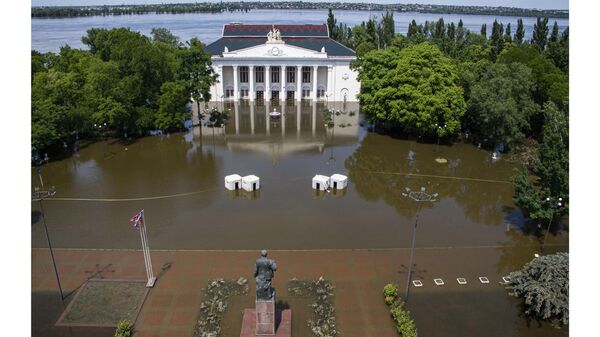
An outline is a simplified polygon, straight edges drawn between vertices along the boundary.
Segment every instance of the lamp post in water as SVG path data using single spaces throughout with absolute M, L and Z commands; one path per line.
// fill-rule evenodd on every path
M 409 267 L 407 277 L 405 292 L 405 301 L 409 300 L 408 299 L 410 285 L 412 273 L 413 261 L 415 245 L 416 237 L 416 233 L 418 222 L 419 214 L 421 207 L 422 202 L 435 202 L 438 195 L 437 193 L 430 194 L 426 193 L 425 187 L 421 187 L 420 191 L 412 191 L 410 188 L 406 187 L 405 191 L 402 195 L 415 201 L 416 201 L 418 206 L 412 234 L 412 241 L 410 257 L 409 262 Z
M 62 302 L 64 307 L 64 297 L 63 292 L 58 273 L 51 243 L 46 222 L 45 217 L 43 206 L 43 201 L 45 198 L 53 196 L 56 192 L 54 186 L 50 186 L 47 190 L 42 190 L 38 187 L 35 188 L 32 197 L 32 201 L 38 201 L 40 209 L 46 236 L 48 245 L 50 252 L 54 270 Z
M 543 250 L 546 244 L 547 238 L 550 231 L 551 226 L 555 216 L 558 210 L 559 209 L 563 207 L 563 199 L 564 198 L 560 197 L 555 201 L 557 202 L 552 202 L 552 198 L 549 197 L 548 196 L 544 202 L 551 203 L 550 206 L 552 209 L 552 215 L 550 220 L 546 231 L 544 240 L 541 249 L 542 254 Z

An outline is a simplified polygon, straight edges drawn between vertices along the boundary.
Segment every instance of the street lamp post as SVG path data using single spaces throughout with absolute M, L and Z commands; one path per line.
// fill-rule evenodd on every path
M 442 125 L 444 126 L 438 125 L 437 136 L 437 150 L 439 150 L 440 136 L 440 134 L 441 130 L 446 128 L 447 126 L 446 124 Z
M 551 226 L 558 209 L 562 207 L 563 207 L 563 201 L 562 197 L 559 197 L 556 202 L 557 203 L 551 203 L 552 202 L 551 198 L 547 197 L 545 201 L 552 204 L 550 206 L 552 209 L 552 215 L 550 220 L 546 231 L 544 240 L 541 249 L 542 254 L 543 250 L 546 244 L 547 238 L 550 231 Z
M 104 157 L 106 157 L 106 156 L 108 152 L 108 146 L 106 133 L 107 131 L 107 123 L 104 123 L 100 124 L 94 124 L 94 128 L 96 128 L 102 135 L 105 145 Z
M 34 146 L 33 151 L 32 160 L 34 164 L 36 169 L 36 174 L 37 172 L 40 182 L 41 188 L 45 187 L 44 186 L 43 179 L 41 174 L 42 170 L 42 168 L 41 168 L 43 164 L 48 162 L 49 160 L 48 154 L 46 152 L 44 159 L 41 159 L 37 150 Z
M 64 297 L 63 292 L 58 273 L 54 255 L 45 218 L 45 215 L 43 205 L 43 201 L 45 198 L 53 196 L 56 192 L 54 186 L 50 186 L 47 190 L 40 190 L 40 188 L 36 187 L 32 195 L 33 199 L 32 201 L 38 201 L 40 209 L 46 236 L 48 245 L 50 252 L 54 270 L 62 302 L 64 307 Z
M 415 201 L 418 203 L 417 213 L 415 219 L 412 236 L 412 240 L 411 251 L 409 261 L 409 267 L 407 277 L 405 292 L 405 301 L 409 300 L 408 299 L 410 285 L 412 273 L 414 252 L 416 237 L 416 233 L 418 222 L 418 220 L 422 202 L 435 202 L 438 195 L 437 193 L 430 194 L 426 193 L 425 187 L 421 187 L 420 191 L 413 191 L 407 187 L 402 195 Z

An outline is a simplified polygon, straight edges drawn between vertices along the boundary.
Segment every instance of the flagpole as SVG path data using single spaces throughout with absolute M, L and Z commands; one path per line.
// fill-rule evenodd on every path
M 146 262 L 146 266 L 148 278 L 147 287 L 153 287 L 156 279 L 153 274 L 152 263 L 151 261 L 147 235 L 145 217 L 144 210 L 142 210 L 142 227 L 141 229 L 143 238 L 142 240 L 145 244 L 143 245 L 145 258 Z
M 146 271 L 147 281 L 146 287 L 153 287 L 156 280 L 156 278 L 153 273 L 152 263 L 151 261 L 148 241 L 145 220 L 144 210 L 142 209 L 140 212 L 133 216 L 130 220 L 134 223 L 134 227 L 140 231 L 140 235 L 142 246 L 142 250 L 144 258 L 145 267 Z
M 146 272 L 147 280 L 150 280 L 150 276 L 148 270 L 148 263 L 146 254 L 145 239 L 143 233 L 143 229 L 144 225 L 142 224 L 139 229 L 141 241 L 142 243 L 142 248 Z

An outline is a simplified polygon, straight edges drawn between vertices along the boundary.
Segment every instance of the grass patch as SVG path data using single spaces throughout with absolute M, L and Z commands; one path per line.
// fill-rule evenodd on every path
M 72 304 L 68 308 L 62 319 L 59 323 L 69 325 L 86 325 L 117 326 L 120 320 L 125 320 L 134 321 L 139 310 L 143 299 L 146 293 L 145 283 L 132 281 L 89 281 L 73 300 Z

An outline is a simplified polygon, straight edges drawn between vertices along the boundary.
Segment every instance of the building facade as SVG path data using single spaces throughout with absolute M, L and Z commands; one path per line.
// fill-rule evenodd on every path
M 219 80 L 211 89 L 212 101 L 221 101 L 245 99 L 250 101 L 259 100 L 296 100 L 356 102 L 360 87 L 356 72 L 350 69 L 350 62 L 356 59 L 355 52 L 329 37 L 327 25 L 260 25 L 226 24 L 223 29 L 222 38 L 206 46 L 205 50 L 212 55 L 212 63 Z

